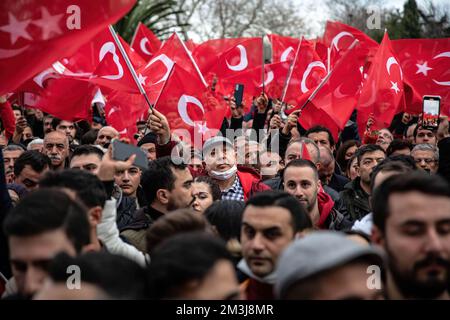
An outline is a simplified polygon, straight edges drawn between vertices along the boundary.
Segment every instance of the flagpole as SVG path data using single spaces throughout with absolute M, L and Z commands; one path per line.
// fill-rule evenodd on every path
M 330 62 L 331 54 L 331 48 L 327 48 L 327 69 L 328 73 L 330 73 L 330 69 L 331 61 Z
M 335 68 L 333 68 L 316 88 L 300 109 L 302 112 L 307 105 L 307 104 L 313 100 L 315 96 L 318 92 L 328 80 L 330 77 L 332 73 L 342 61 L 342 59 L 339 59 Z M 360 41 L 356 40 L 355 40 L 347 50 L 347 55 L 348 53 L 348 52 Z
M 149 108 L 153 110 L 153 107 L 142 85 L 139 81 L 138 77 L 131 62 L 122 45 L 112 25 L 109 25 L 109 29 L 112 36 L 115 42 L 118 47 L 121 54 L 124 59 L 129 70 L 140 92 L 144 97 L 147 104 L 148 104 Z
M 300 40 L 296 53 L 294 59 L 291 63 L 287 77 L 284 85 L 283 92 L 282 96 L 281 101 L 284 102 L 287 91 L 287 87 L 292 76 L 293 70 L 293 68 L 297 59 L 300 49 L 302 43 L 303 37 Z
M 170 78 L 174 69 L 176 62 L 174 62 L 171 67 L 168 75 L 166 80 L 165 80 L 163 85 L 156 99 L 154 106 L 155 109 L 159 101 L 160 97 L 166 86 L 168 81 Z M 147 133 L 147 131 L 148 127 L 146 126 L 143 135 L 144 133 L 144 137 Z M 150 115 L 149 115 L 146 122 L 147 122 L 147 124 L 150 119 Z M 153 111 L 153 108 L 152 109 Z
M 132 47 L 134 43 L 137 33 L 138 30 L 141 23 L 140 21 L 135 29 L 132 39 L 130 43 L 131 48 Z
M 200 70 L 197 64 L 194 60 L 190 52 L 187 48 L 184 42 L 185 41 L 182 41 L 180 36 L 179 36 L 178 32 L 175 32 L 175 33 L 182 45 L 189 57 L 199 75 L 202 81 L 206 88 L 208 85 L 203 76 L 203 75 Z

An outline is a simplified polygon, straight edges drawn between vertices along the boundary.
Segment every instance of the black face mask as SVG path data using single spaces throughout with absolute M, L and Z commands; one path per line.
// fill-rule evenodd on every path
M 441 295 L 449 287 L 450 283 L 449 279 L 450 275 L 450 261 L 446 260 L 439 256 L 434 254 L 430 254 L 424 259 L 415 263 L 411 271 L 406 272 L 402 272 L 397 269 L 392 253 L 388 251 L 390 259 L 389 264 L 389 268 L 396 286 L 405 297 L 419 299 L 434 299 Z M 436 264 L 444 267 L 447 271 L 447 278 L 443 280 L 433 278 L 431 274 L 426 282 L 418 281 L 416 275 L 420 269 L 431 264 Z

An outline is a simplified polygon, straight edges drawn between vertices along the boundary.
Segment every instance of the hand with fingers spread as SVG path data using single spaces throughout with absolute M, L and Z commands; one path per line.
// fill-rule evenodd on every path
M 133 165 L 136 155 L 132 155 L 127 161 L 114 160 L 112 156 L 112 146 L 110 145 L 107 151 L 103 157 L 99 167 L 98 176 L 101 181 L 110 181 L 114 180 L 114 176 L 116 172 L 120 171 L 124 171 L 128 169 Z
M 287 135 L 290 133 L 292 129 L 297 127 L 298 117 L 300 116 L 301 112 L 301 110 L 298 110 L 293 112 L 289 115 L 285 125 L 282 131 L 283 134 Z
M 437 136 L 438 141 L 440 141 L 445 138 L 450 137 L 449 128 L 449 123 L 448 116 L 444 116 L 442 115 L 438 118 L 440 118 L 440 122 L 438 127 L 436 136 Z
M 166 117 L 161 113 L 155 109 L 151 109 L 149 112 L 149 120 L 147 124 L 148 128 L 157 135 L 157 141 L 159 145 L 163 145 L 167 144 L 170 140 L 171 133 L 169 124 Z

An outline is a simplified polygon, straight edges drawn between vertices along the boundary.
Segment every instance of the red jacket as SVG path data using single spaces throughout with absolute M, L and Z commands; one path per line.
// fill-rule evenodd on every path
M 259 176 L 253 169 L 242 166 L 238 167 L 237 175 L 241 183 L 244 193 L 244 199 L 245 201 L 257 192 L 261 192 L 267 190 L 271 190 L 271 188 L 265 184 L 260 180 Z
M 330 196 L 326 193 L 322 191 L 318 193 L 317 198 L 318 204 L 318 208 L 320 215 L 318 226 L 321 229 L 328 229 L 328 225 L 326 223 L 329 216 L 333 208 L 334 204 L 334 202 Z

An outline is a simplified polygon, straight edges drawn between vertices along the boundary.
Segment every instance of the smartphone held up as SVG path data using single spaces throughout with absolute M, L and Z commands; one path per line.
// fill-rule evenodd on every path
M 439 96 L 435 96 L 425 95 L 423 98 L 422 122 L 422 127 L 426 129 L 432 130 L 436 130 L 438 128 L 439 124 L 440 107 L 441 97 Z

